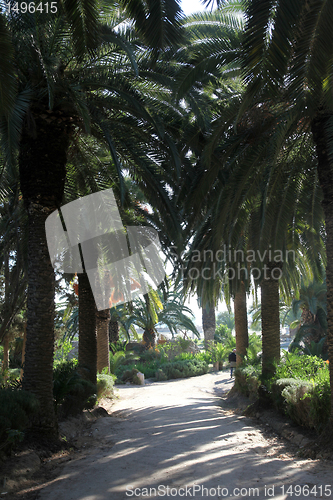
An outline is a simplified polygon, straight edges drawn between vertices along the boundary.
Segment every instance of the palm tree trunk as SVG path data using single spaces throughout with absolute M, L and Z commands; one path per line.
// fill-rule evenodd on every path
M 5 291 L 5 295 L 4 300 L 5 308 L 9 307 L 8 301 L 9 287 L 9 259 L 8 252 L 5 252 L 4 259 L 4 277 Z M 3 339 L 3 351 L 4 349 L 3 358 L 3 364 L 2 369 L 3 373 L 7 370 L 9 369 L 9 331 L 7 331 L 4 336 Z
M 317 167 L 319 180 L 323 193 L 323 207 L 325 216 L 326 236 L 326 254 L 327 258 L 326 273 L 327 295 L 327 339 L 330 377 L 331 399 L 331 404 L 330 421 L 328 427 L 332 435 L 333 423 L 333 165 L 330 159 L 329 154 L 331 147 L 327 135 L 327 121 L 333 117 L 330 115 L 319 115 L 317 119 L 312 122 L 312 132 L 318 158 L 318 165 Z
M 109 342 L 111 343 L 115 343 L 119 341 L 119 325 L 118 321 L 114 320 L 112 320 L 112 315 L 109 324 Z
M 9 369 L 9 334 L 7 333 L 4 338 L 3 341 L 3 360 L 2 371 L 3 373 L 7 370 Z
M 242 282 L 239 290 L 236 292 L 234 300 L 235 331 L 236 333 L 236 362 L 237 366 L 240 366 L 246 354 L 249 342 L 248 335 L 247 303 L 246 296 L 246 292 L 244 283 Z
M 145 344 L 145 348 L 148 349 L 153 348 L 155 347 L 156 339 L 156 333 L 154 329 L 146 329 L 143 334 L 143 340 Z
M 202 307 L 202 324 L 204 335 L 204 340 L 206 349 L 208 348 L 210 344 L 214 341 L 214 338 L 216 327 L 215 309 L 214 306 L 210 306 L 207 309 L 204 305 L 204 307 Z
M 20 374 L 20 378 L 22 382 L 23 378 L 24 370 L 25 359 L 26 341 L 26 323 L 24 323 L 23 328 L 24 328 L 24 332 L 22 350 L 22 358 L 21 364 L 22 362 L 22 368 Z
M 41 432 L 48 436 L 57 437 L 58 432 L 53 399 L 53 363 L 54 341 L 54 302 L 55 284 L 54 271 L 49 258 L 45 232 L 45 221 L 47 217 L 53 210 L 48 210 L 41 205 L 30 203 L 28 215 L 29 224 L 28 257 L 28 286 L 25 358 L 23 381 L 23 389 L 34 393 L 40 401 L 40 409 L 37 421 L 33 423 L 37 433 Z
M 97 380 L 97 349 L 96 326 L 96 309 L 94 297 L 91 288 L 87 273 L 79 273 L 78 276 L 79 313 L 79 335 L 78 360 L 80 368 L 80 372 L 83 377 L 95 384 Z
M 109 309 L 101 311 L 97 311 L 96 316 L 97 342 L 97 370 L 100 374 L 105 367 L 109 370 L 110 365 L 109 348 L 109 326 L 110 314 Z
M 264 377 L 269 377 L 273 375 L 275 371 L 275 364 L 280 358 L 280 329 L 279 306 L 279 283 L 278 279 L 274 279 L 275 273 L 271 271 L 276 268 L 280 268 L 279 263 L 270 262 L 266 267 L 267 269 L 266 275 L 268 279 L 263 279 L 261 283 L 261 310 L 262 332 L 262 373 Z
M 24 127 L 21 134 L 19 153 L 20 186 L 27 211 L 29 232 L 28 243 L 28 285 L 25 363 L 22 387 L 36 395 L 40 403 L 39 413 L 33 424 L 33 432 L 45 434 L 49 438 L 57 438 L 58 432 L 53 396 L 54 314 L 54 304 L 55 282 L 54 271 L 50 261 L 46 238 L 45 227 L 46 218 L 59 207 L 63 197 L 66 174 L 67 152 L 72 125 L 65 119 L 61 111 L 49 111 L 47 103 L 39 103 L 29 109 L 29 125 Z

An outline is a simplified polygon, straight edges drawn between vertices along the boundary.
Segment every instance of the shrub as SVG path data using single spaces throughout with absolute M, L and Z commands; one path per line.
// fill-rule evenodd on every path
M 208 365 L 204 361 L 198 360 L 194 358 L 190 360 L 183 360 L 166 363 L 160 368 L 168 379 L 185 378 L 204 374 L 208 372 Z M 159 372 L 159 378 L 161 375 Z
M 60 412 L 65 416 L 78 413 L 84 409 L 93 407 L 96 401 L 96 386 L 90 382 L 86 380 L 79 374 L 78 369 L 77 360 L 73 360 L 59 363 L 53 373 L 53 394 L 57 407 L 61 406 Z
M 259 375 L 260 377 L 260 367 L 256 366 L 249 365 L 249 366 L 237 368 L 235 371 L 235 385 L 237 390 L 244 395 L 251 398 L 258 396 L 258 391 L 260 384 Z
M 54 361 L 53 365 L 54 369 L 61 365 L 67 361 L 68 361 L 69 353 L 73 350 L 73 346 L 71 342 L 72 341 L 66 340 L 63 341 L 59 340 L 56 344 L 55 348 Z
M 297 379 L 291 378 L 287 378 L 283 379 L 279 379 L 272 382 L 271 387 L 271 395 L 274 406 L 277 410 L 285 409 L 285 400 L 283 396 L 282 395 L 283 390 L 288 386 L 291 386 L 296 384 L 297 383 Z
M 228 348 L 221 343 L 217 343 L 217 344 L 211 346 L 209 350 L 211 355 L 211 361 L 214 363 L 219 363 L 219 369 L 223 369 L 223 363 L 226 359 L 228 355 Z
M 297 424 L 305 426 L 309 428 L 313 428 L 320 432 L 328 421 L 330 413 L 330 387 L 328 370 L 320 370 L 315 377 L 309 380 L 295 379 L 282 379 L 277 381 L 272 386 L 273 391 L 280 392 L 280 402 L 277 398 L 277 404 L 282 403 L 286 412 Z
M 319 433 L 328 422 L 330 413 L 330 387 L 328 363 L 316 357 L 285 352 L 283 357 L 277 366 L 275 376 L 263 382 L 266 385 L 260 385 L 260 366 L 255 364 L 236 369 L 236 388 L 243 394 L 247 396 L 263 394 L 264 392 L 275 408 L 288 414 L 293 421 L 300 425 L 316 429 Z
M 30 424 L 31 418 L 37 411 L 39 407 L 39 403 L 35 396 L 25 391 L 8 388 L 0 389 L 0 441 L 4 449 L 11 441 L 20 440 L 23 436 L 23 432 Z
M 325 426 L 329 420 L 330 414 L 331 398 L 331 394 L 329 376 L 329 370 L 327 369 L 321 371 L 317 376 L 314 386 L 309 396 L 310 398 L 310 412 L 309 416 L 313 426 L 318 432 L 322 431 Z M 307 393 L 304 397 L 308 397 Z
M 113 343 L 111 341 L 110 346 L 110 350 L 113 354 L 119 351 L 126 351 L 126 349 L 127 341 L 118 340 L 117 342 Z
M 136 368 L 132 368 L 131 370 L 127 370 L 123 373 L 122 380 L 124 382 L 130 382 L 139 385 L 141 385 L 141 381 L 139 379 L 137 375 L 139 372 L 140 371 Z
M 111 353 L 110 351 L 110 372 L 113 374 L 115 374 L 117 370 L 122 363 L 125 357 L 125 352 L 123 351 L 116 351 L 115 353 Z
M 275 379 L 290 378 L 308 379 L 309 377 L 311 378 L 317 374 L 319 370 L 325 368 L 326 364 L 323 360 L 315 356 L 311 356 L 289 353 L 285 351 L 284 355 L 278 365 L 276 369 Z
M 159 360 L 162 358 L 162 354 L 158 348 L 149 348 L 140 354 L 140 361 L 147 362 L 149 362 Z
M 200 360 L 206 363 L 206 364 L 210 364 L 212 362 L 211 353 L 208 351 L 204 350 L 195 354 L 195 359 Z
M 20 379 L 21 369 L 19 368 L 13 368 L 15 369 L 10 369 L 6 370 L 2 373 L 0 373 L 0 388 L 10 387 L 14 388 L 18 388 L 21 384 Z
M 112 374 L 111 375 L 102 373 L 97 375 L 97 397 L 100 398 L 112 398 L 113 394 L 113 388 L 116 377 L 116 376 Z
M 193 355 L 199 352 L 199 349 L 195 342 L 190 339 L 185 339 L 178 337 L 171 341 L 166 343 L 162 346 L 159 347 L 162 357 L 170 361 L 184 353 L 192 354 Z
M 157 382 L 158 381 L 166 381 L 168 379 L 166 374 L 164 373 L 162 369 L 158 369 L 156 372 L 155 377 Z
M 135 366 L 138 370 L 139 371 L 145 375 L 145 378 L 154 378 L 156 370 L 161 366 L 159 362 L 157 361 L 152 361 L 147 363 L 139 362 L 136 363 Z
M 285 402 L 286 412 L 298 425 L 304 425 L 308 427 L 313 427 L 313 424 L 310 418 L 310 398 L 305 395 L 310 394 L 313 388 L 312 384 L 306 381 L 297 379 L 291 385 L 287 385 L 282 391 L 281 394 Z
M 230 328 L 226 327 L 228 326 L 224 324 L 221 324 L 216 327 L 216 328 L 214 336 L 214 340 L 217 342 L 225 344 L 230 338 L 232 332 Z

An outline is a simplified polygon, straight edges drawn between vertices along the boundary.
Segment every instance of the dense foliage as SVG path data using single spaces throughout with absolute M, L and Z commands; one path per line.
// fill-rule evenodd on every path
M 279 364 L 277 364 L 274 377 L 268 380 L 262 380 L 258 364 L 248 366 L 237 369 L 236 383 L 238 390 L 247 396 L 254 398 L 265 395 L 266 401 L 271 403 L 278 411 L 282 411 L 298 424 L 309 428 L 313 428 L 320 432 L 326 427 L 330 414 L 330 394 L 329 363 L 317 357 L 285 352 Z

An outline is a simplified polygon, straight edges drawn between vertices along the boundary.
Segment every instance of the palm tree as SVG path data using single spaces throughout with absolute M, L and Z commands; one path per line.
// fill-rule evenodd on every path
M 26 232 L 25 228 L 26 220 L 26 216 L 19 192 L 17 181 L 3 178 L 1 202 L 0 203 L 0 253 L 1 289 L 2 302 L 0 309 L 0 342 L 7 342 L 9 331 L 14 321 L 16 316 L 22 309 L 26 300 L 27 292 L 27 269 L 26 246 Z
M 84 379 L 90 380 L 94 384 L 96 384 L 97 368 L 97 349 L 96 326 L 96 307 L 94 298 L 89 281 L 87 273 L 80 273 L 78 276 L 78 281 L 79 285 L 78 289 L 79 299 L 79 328 L 80 332 L 79 339 L 79 350 L 78 361 L 80 368 L 80 372 Z
M 84 129 L 100 138 L 104 136 L 120 176 L 123 167 L 116 152 L 115 142 L 121 143 L 123 148 L 127 148 L 132 156 L 127 167 L 135 162 L 144 168 L 151 167 L 155 162 L 133 146 L 129 138 L 127 142 L 123 133 L 124 128 L 134 130 L 141 144 L 154 142 L 163 133 L 159 123 L 159 133 L 152 135 L 154 120 L 147 107 L 143 94 L 145 86 L 142 80 L 138 91 L 130 80 L 135 76 L 136 68 L 131 44 L 111 27 L 99 25 L 99 32 L 94 43 L 94 47 L 77 57 L 77 31 L 62 11 L 54 17 L 28 14 L 17 16 L 13 12 L 7 16 L 7 28 L 11 33 L 15 71 L 18 76 L 15 106 L 2 122 L 2 140 L 5 147 L 7 166 L 12 165 L 15 159 L 17 145 L 19 149 L 18 158 L 21 190 L 28 215 L 29 234 L 28 253 L 28 280 L 29 284 L 26 355 L 23 385 L 25 389 L 36 394 L 41 403 L 40 413 L 35 425 L 51 436 L 57 436 L 57 430 L 52 397 L 52 379 L 54 300 L 54 272 L 49 258 L 45 232 L 45 221 L 49 214 L 60 207 L 63 197 L 66 178 L 66 164 L 70 145 Z M 162 25 L 170 22 L 173 14 L 178 15 L 177 9 L 163 17 Z M 117 115 L 120 119 L 117 128 L 112 121 Z M 130 70 L 126 53 L 133 62 Z M 114 26 L 124 18 L 116 20 L 113 15 Z M 74 46 L 70 43 L 74 30 Z M 119 56 L 119 44 L 124 52 Z M 164 144 L 164 159 L 168 147 Z M 170 4 L 175 6 L 176 2 L 170 0 Z M 127 69 L 123 71 L 126 59 Z M 143 124 L 149 124 L 145 131 Z
M 307 284 L 302 280 L 301 286 L 297 294 L 298 298 L 295 297 L 292 303 L 292 312 L 296 318 L 300 313 L 300 321 L 296 320 L 293 324 L 298 323 L 295 338 L 290 346 L 290 350 L 301 347 L 301 342 L 308 349 L 312 344 L 317 345 L 320 341 L 322 344 L 326 343 L 327 327 L 327 293 L 326 284 L 315 281 Z
M 282 110 L 280 117 L 281 121 L 279 145 L 282 145 L 286 138 L 291 137 L 297 128 L 311 132 L 316 149 L 318 177 L 323 194 L 323 207 L 325 215 L 327 265 L 326 269 L 328 306 L 327 310 L 330 374 L 332 398 L 330 424 L 332 428 L 333 416 L 333 293 L 332 285 L 333 271 L 333 237 L 332 230 L 333 218 L 332 137 L 333 107 L 331 96 L 330 64 L 333 42 L 333 38 L 329 27 L 333 12 L 332 2 L 301 2 L 290 0 L 287 7 L 283 2 L 276 5 L 272 3 L 251 1 L 248 4 L 244 64 L 248 86 L 247 96 L 242 109 L 247 109 L 259 101 L 280 103 Z
M 239 283 L 239 289 L 235 292 L 234 301 L 235 332 L 236 334 L 236 360 L 237 366 L 240 366 L 244 359 L 246 355 L 249 344 L 248 328 L 247 309 L 246 287 L 244 282 Z
M 109 309 L 101 311 L 97 311 L 96 316 L 97 343 L 97 372 L 101 372 L 105 368 L 109 371 L 110 362 L 109 351 L 109 331 L 110 313 Z
M 166 296 L 162 297 L 162 292 L 151 290 L 148 295 L 145 295 L 143 299 L 139 298 L 133 301 L 129 308 L 129 313 L 125 321 L 121 322 L 128 334 L 132 325 L 135 325 L 143 329 L 143 341 L 147 349 L 154 347 L 156 339 L 156 328 L 159 323 L 167 326 L 173 335 L 177 333 L 180 329 L 184 329 L 193 333 L 198 336 L 200 336 L 190 316 L 192 314 L 190 309 L 184 305 L 177 292 L 168 292 Z
M 208 304 L 202 307 L 202 325 L 204 336 L 205 346 L 207 350 L 214 341 L 214 338 L 216 327 L 215 309 L 214 305 L 210 306 Z

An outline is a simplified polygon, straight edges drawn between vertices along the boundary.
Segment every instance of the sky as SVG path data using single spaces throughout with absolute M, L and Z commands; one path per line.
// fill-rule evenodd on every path
M 192 13 L 198 12 L 204 10 L 204 6 L 202 4 L 200 0 L 182 0 L 181 3 L 182 8 L 185 14 L 188 15 Z

